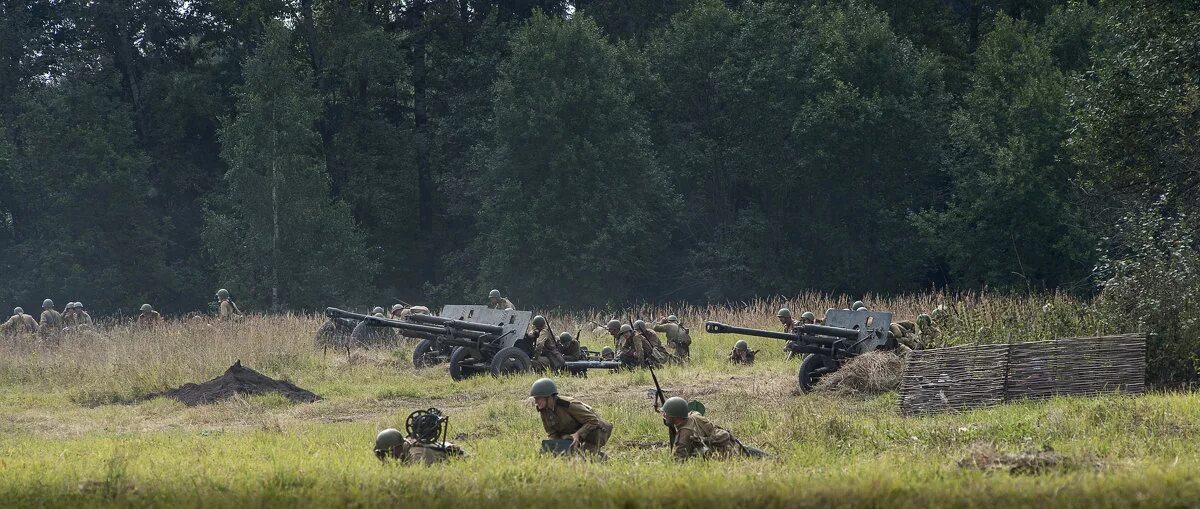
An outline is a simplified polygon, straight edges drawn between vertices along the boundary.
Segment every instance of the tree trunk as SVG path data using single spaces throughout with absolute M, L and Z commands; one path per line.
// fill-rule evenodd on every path
M 425 249 L 421 262 L 425 277 L 436 283 L 435 268 L 436 260 L 433 242 L 433 189 L 430 158 L 426 71 L 426 36 L 423 25 L 424 12 L 426 7 L 426 0 L 415 0 L 410 8 L 408 23 L 411 38 L 410 59 L 413 94 L 414 126 L 414 140 L 417 159 L 418 195 L 418 227 L 421 244 Z

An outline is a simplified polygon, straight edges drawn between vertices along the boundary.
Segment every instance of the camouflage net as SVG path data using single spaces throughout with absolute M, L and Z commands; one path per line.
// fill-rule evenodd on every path
M 823 375 L 813 390 L 834 393 L 851 393 L 876 394 L 896 390 L 899 386 L 904 366 L 904 359 L 892 351 L 872 351 L 849 360 L 836 371 Z

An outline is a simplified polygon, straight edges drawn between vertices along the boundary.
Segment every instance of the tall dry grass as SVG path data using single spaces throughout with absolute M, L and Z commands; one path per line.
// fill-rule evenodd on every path
M 236 360 L 274 376 L 305 375 L 324 379 L 345 363 L 346 352 L 326 352 L 314 346 L 313 335 L 325 318 L 319 315 L 286 315 L 250 316 L 239 322 L 211 322 L 199 320 L 168 321 L 158 327 L 142 328 L 126 323 L 101 324 L 96 333 L 66 334 L 54 341 L 36 340 L 29 336 L 0 338 L 0 381 L 6 384 L 71 390 L 74 402 L 89 405 L 129 401 L 188 382 L 199 382 L 218 375 Z M 942 336 L 934 347 L 979 342 L 1031 341 L 1059 337 L 1124 332 L 1121 325 L 1098 312 L 1092 302 L 1077 300 L 1062 294 L 1038 296 L 1010 296 L 973 293 L 927 294 L 886 297 L 867 295 L 863 300 L 872 309 L 893 311 L 894 319 L 910 319 L 943 304 L 949 313 L 941 322 Z M 847 297 L 808 292 L 791 298 L 767 298 L 735 303 L 704 305 L 645 305 L 623 310 L 546 311 L 555 332 L 589 330 L 613 317 L 653 320 L 675 313 L 704 346 L 700 351 L 719 356 L 724 344 L 736 338 L 703 337 L 703 321 L 709 320 L 774 330 L 780 328 L 774 313 L 783 306 L 797 314 L 810 309 L 821 317 L 827 308 L 845 308 L 852 301 Z M 612 343 L 606 333 L 584 333 L 584 343 L 595 347 Z M 405 369 L 406 350 L 394 352 L 395 369 Z M 356 375 L 336 372 L 336 376 L 352 382 Z

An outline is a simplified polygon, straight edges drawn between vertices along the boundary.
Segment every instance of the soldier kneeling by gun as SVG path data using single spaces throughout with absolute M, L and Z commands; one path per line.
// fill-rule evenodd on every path
M 737 456 L 756 457 L 767 457 L 766 453 L 762 450 L 744 445 L 727 430 L 718 426 L 696 411 L 690 411 L 687 401 L 679 397 L 671 397 L 664 402 L 661 408 L 664 422 L 676 430 L 674 442 L 672 445 L 674 458 L 680 462 L 693 457 L 724 459 Z
M 377 436 L 374 447 L 374 453 L 381 462 L 386 462 L 388 456 L 401 462 L 429 465 L 446 461 L 450 458 L 465 455 L 464 451 L 458 446 L 445 440 L 449 418 L 434 407 L 427 410 L 418 410 L 409 415 L 405 425 L 408 436 L 404 437 L 399 430 L 392 428 L 381 431 Z
M 591 407 L 573 398 L 559 395 L 556 384 L 550 378 L 542 378 L 533 383 L 530 394 L 539 413 L 545 430 L 550 440 L 559 443 L 543 444 L 544 451 L 548 447 L 557 454 L 564 452 L 560 449 L 559 444 L 568 450 L 578 450 L 589 453 L 597 453 L 603 456 L 602 449 L 611 435 L 613 428 L 612 424 L 599 418 Z
M 746 341 L 742 340 L 738 340 L 731 351 L 728 358 L 729 362 L 736 364 L 745 364 L 749 365 L 754 363 L 756 355 L 759 351 L 755 350 L 750 350 Z

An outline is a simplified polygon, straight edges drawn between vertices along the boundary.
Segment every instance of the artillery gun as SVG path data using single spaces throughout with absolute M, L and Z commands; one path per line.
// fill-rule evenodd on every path
M 846 360 L 871 351 L 883 349 L 894 349 L 898 343 L 890 333 L 891 313 L 866 310 L 830 310 L 826 316 L 824 325 L 806 324 L 796 324 L 792 332 L 770 331 L 733 326 L 711 321 L 705 322 L 705 331 L 711 334 L 734 334 L 783 340 L 788 342 L 785 348 L 791 352 L 807 355 L 801 363 L 798 376 L 800 389 L 804 392 L 809 392 L 823 375 L 838 370 Z
M 450 305 L 444 307 L 438 316 L 416 314 L 408 316 L 404 321 L 353 313 L 334 308 L 327 308 L 326 316 L 360 320 L 363 327 L 386 327 L 396 329 L 404 336 L 422 339 L 414 350 L 413 359 L 415 367 L 425 367 L 444 360 L 449 363 L 449 374 L 455 380 L 461 380 L 482 373 L 497 375 L 526 372 L 531 368 L 532 346 L 525 336 L 532 314 L 527 311 L 498 310 L 479 305 Z

